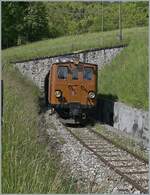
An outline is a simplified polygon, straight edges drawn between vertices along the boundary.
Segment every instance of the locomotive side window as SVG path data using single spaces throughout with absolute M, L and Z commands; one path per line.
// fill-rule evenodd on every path
M 92 80 L 93 74 L 93 68 L 87 67 L 84 68 L 83 76 L 84 80 Z
M 68 67 L 60 66 L 59 66 L 57 70 L 58 78 L 61 79 L 66 79 L 68 74 Z
M 72 79 L 74 80 L 78 80 L 78 69 L 73 69 L 72 72 Z

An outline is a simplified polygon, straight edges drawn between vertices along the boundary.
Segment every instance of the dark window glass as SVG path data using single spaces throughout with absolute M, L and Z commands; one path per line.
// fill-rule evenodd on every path
M 77 80 L 78 78 L 78 69 L 73 69 L 72 72 L 72 78 L 73 80 Z
M 83 69 L 85 70 L 84 71 L 83 76 L 85 80 L 92 80 L 93 72 L 93 68 L 87 67 Z
M 66 67 L 62 67 L 64 66 L 60 67 L 62 66 L 58 67 L 57 74 L 58 74 L 58 78 L 61 79 L 66 79 L 68 74 L 68 68 Z

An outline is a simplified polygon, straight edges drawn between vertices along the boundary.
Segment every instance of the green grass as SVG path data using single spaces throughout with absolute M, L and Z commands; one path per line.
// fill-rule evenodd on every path
M 148 162 L 149 157 L 147 152 L 142 149 L 141 148 L 132 137 L 128 136 L 130 135 L 126 136 L 126 137 L 121 134 L 118 133 L 114 131 L 110 131 L 108 130 L 103 126 L 99 124 L 97 124 L 95 130 L 98 133 L 103 136 L 107 139 L 111 141 L 112 143 L 118 147 L 119 147 L 131 153 L 132 154 L 133 154 L 139 158 L 145 160 L 143 161 Z
M 69 36 L 46 40 L 41 41 L 24 45 L 3 50 L 2 55 L 3 61 L 4 63 L 12 61 L 21 60 L 25 60 L 33 58 L 48 56 L 58 55 L 76 51 L 81 50 L 83 50 L 93 48 L 99 48 L 115 46 L 126 43 L 129 43 L 132 38 L 133 38 L 135 34 L 140 35 L 138 34 L 143 34 L 145 31 L 145 27 L 141 28 L 137 28 L 125 29 L 123 31 L 123 41 L 119 41 L 117 37 L 117 35 L 119 31 L 115 30 L 115 31 L 102 32 L 94 33 L 88 33 L 76 36 Z
M 148 110 L 148 29 L 144 28 L 142 33 L 135 32 L 135 34 L 129 44 L 127 48 L 126 48 L 106 67 L 101 71 L 99 73 L 99 93 L 107 95 L 110 95 L 117 96 L 119 101 L 123 102 L 131 106 Z
M 74 189 L 73 182 L 66 177 L 65 170 L 62 170 L 59 166 L 59 157 L 52 154 L 50 156 L 46 150 L 47 142 L 38 142 L 38 132 L 40 127 L 38 122 L 39 118 L 38 112 L 39 108 L 38 102 L 39 92 L 37 88 L 30 82 L 23 79 L 21 75 L 15 70 L 13 70 L 12 66 L 6 65 L 7 69 L 3 70 L 4 86 L 4 113 L 3 117 L 2 138 L 2 193 L 73 193 Z

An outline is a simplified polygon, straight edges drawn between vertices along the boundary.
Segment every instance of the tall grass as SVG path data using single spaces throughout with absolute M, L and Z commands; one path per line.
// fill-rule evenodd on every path
M 127 48 L 126 48 L 107 66 L 101 71 L 99 73 L 99 92 L 103 94 L 109 95 L 110 94 L 116 96 L 118 96 L 119 101 L 126 103 L 129 105 L 139 108 L 142 108 L 146 110 L 148 109 L 148 30 L 146 29 L 141 33 L 135 33 Z
M 38 100 L 39 92 L 37 88 L 33 84 L 28 81 L 24 80 L 11 66 L 7 66 L 7 70 L 4 70 L 3 74 L 4 82 L 4 113 L 3 117 L 2 138 L 2 193 L 70 193 L 74 190 L 72 182 L 65 178 L 64 172 L 60 169 L 59 164 L 59 158 L 54 155 L 51 158 L 46 151 L 46 143 L 38 143 L 37 139 L 39 128 L 38 117 Z

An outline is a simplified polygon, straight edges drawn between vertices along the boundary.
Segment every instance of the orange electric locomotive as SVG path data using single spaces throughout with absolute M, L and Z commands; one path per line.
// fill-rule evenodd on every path
M 96 109 L 96 104 L 97 82 L 97 65 L 93 64 L 77 62 L 66 62 L 64 63 L 56 63 L 51 66 L 49 77 L 48 90 L 48 103 L 65 119 L 72 119 L 76 122 L 80 122 L 87 119 L 88 114 Z

